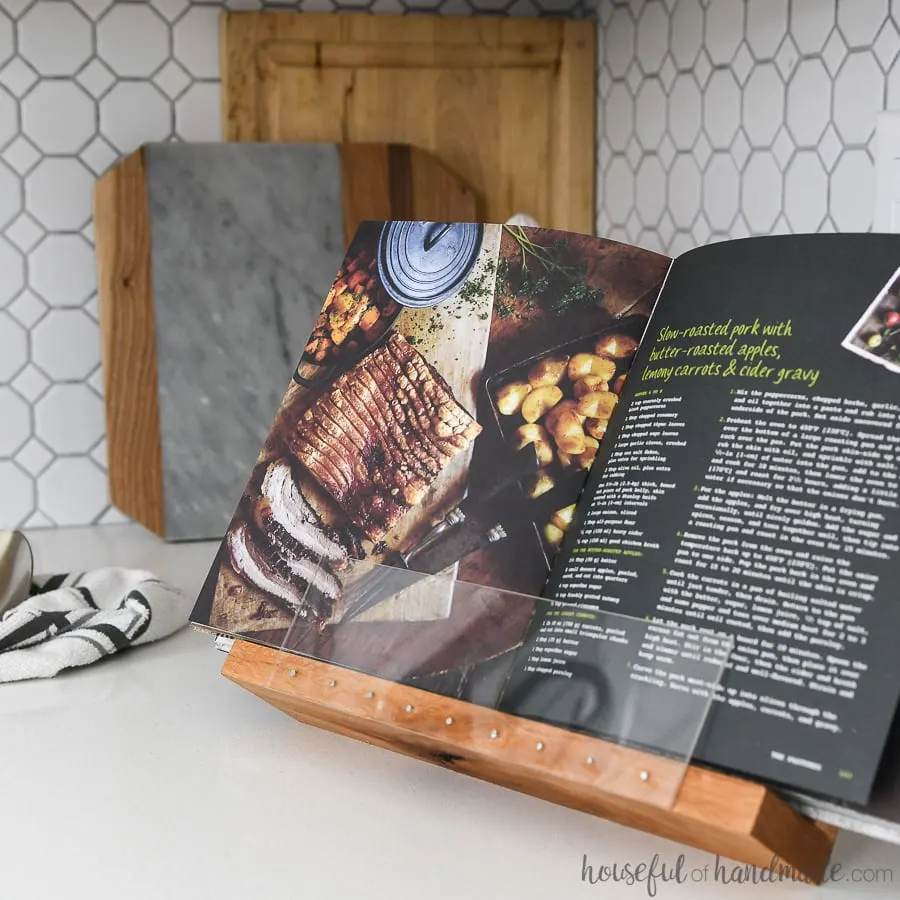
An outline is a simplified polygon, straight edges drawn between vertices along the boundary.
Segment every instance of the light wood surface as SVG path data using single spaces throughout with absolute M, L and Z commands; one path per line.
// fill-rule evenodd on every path
M 593 232 L 595 168 L 595 23 L 586 21 L 481 17 L 406 16 L 264 12 L 223 14 L 221 27 L 224 133 L 227 140 L 256 141 L 400 142 L 428 150 L 473 188 L 482 200 L 477 218 L 498 223 L 521 211 L 530 214 L 546 227 Z
M 334 666 L 238 640 L 224 663 L 223 675 L 299 721 L 433 763 L 569 807 L 762 868 L 768 867 L 776 857 L 812 883 L 822 880 L 836 832 L 802 817 L 764 786 L 690 765 L 670 809 L 665 804 L 678 784 L 680 766 L 673 761 Z
M 345 241 L 348 246 L 360 223 L 366 221 L 411 220 L 465 222 L 477 221 L 479 204 L 475 192 L 433 155 L 417 148 L 402 144 L 341 144 L 342 207 Z
M 94 189 L 94 214 L 106 424 L 110 500 L 117 508 L 158 535 L 164 536 L 165 524 L 157 365 L 151 267 L 151 243 L 144 153 L 140 148 L 103 176 Z

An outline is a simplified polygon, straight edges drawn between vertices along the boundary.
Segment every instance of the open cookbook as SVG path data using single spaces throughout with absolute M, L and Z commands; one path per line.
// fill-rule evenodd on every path
M 715 696 L 694 754 L 695 761 L 835 801 L 867 802 L 900 696 L 900 604 L 893 566 L 900 548 L 900 298 L 900 237 L 830 235 L 747 239 L 694 250 L 676 260 L 609 240 L 543 229 L 475 224 L 388 222 L 363 224 L 350 247 L 305 348 L 191 618 L 205 628 L 604 738 L 654 749 L 652 739 L 634 730 L 634 709 L 616 707 L 610 685 L 584 685 L 586 660 L 604 658 L 607 681 L 621 658 L 621 678 L 636 682 L 675 729 L 693 696 Z M 708 642 L 727 638 L 731 650 L 721 685 L 705 684 L 685 667 L 709 658 Z M 640 622 L 680 629 L 677 646 L 646 651 L 647 634 L 625 655 Z M 383 577 L 385 570 L 406 573 L 402 591 Z M 666 668 L 666 653 L 679 657 L 679 674 Z

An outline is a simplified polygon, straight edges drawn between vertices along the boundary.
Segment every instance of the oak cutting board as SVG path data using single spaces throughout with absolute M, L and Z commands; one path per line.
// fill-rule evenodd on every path
M 455 17 L 299 13 L 285 12 L 225 12 L 221 21 L 221 67 L 223 75 L 223 133 L 229 141 L 291 141 L 400 142 L 428 150 L 476 191 L 480 199 L 476 220 L 501 223 L 517 213 L 527 213 L 546 227 L 593 233 L 595 210 L 595 22 L 584 20 L 534 19 L 479 16 Z

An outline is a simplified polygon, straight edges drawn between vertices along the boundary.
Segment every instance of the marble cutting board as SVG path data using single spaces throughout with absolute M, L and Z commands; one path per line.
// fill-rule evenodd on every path
M 216 537 L 223 535 L 244 485 L 343 256 L 340 162 L 336 144 L 297 144 L 167 145 L 147 146 L 146 155 L 166 536 L 174 540 Z

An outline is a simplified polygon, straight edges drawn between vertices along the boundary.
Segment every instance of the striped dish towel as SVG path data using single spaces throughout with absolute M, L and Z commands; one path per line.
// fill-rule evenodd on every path
M 30 596 L 0 617 L 0 682 L 50 677 L 67 668 L 87 665 L 131 646 L 150 642 L 169 635 L 186 624 L 191 605 L 187 595 L 161 581 L 150 572 L 117 568 L 107 568 L 80 574 L 38 576 L 33 581 Z

